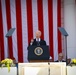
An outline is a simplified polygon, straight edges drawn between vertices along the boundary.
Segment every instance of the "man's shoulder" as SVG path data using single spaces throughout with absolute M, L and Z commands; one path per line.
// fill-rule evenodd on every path
M 42 39 L 40 40 L 45 42 L 45 40 Z
M 35 39 L 32 40 L 36 41 L 36 37 Z

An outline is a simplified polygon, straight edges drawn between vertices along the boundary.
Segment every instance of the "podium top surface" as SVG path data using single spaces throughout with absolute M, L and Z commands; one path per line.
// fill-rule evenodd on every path
M 8 37 L 12 36 L 12 35 L 15 30 L 15 28 L 12 28 L 7 32 L 6 37 Z

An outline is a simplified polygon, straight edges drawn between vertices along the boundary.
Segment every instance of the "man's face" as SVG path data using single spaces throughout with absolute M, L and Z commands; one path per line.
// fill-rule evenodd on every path
M 41 34 L 38 30 L 36 33 L 36 38 L 40 38 Z
M 58 60 L 61 61 L 63 58 L 63 56 L 59 56 Z

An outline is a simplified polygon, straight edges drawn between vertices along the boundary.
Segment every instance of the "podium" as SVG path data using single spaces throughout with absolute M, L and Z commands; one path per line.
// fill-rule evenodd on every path
M 49 46 L 29 46 L 28 49 L 28 61 L 31 62 L 48 62 L 49 60 L 50 54 L 49 50 Z
M 42 63 L 41 61 L 40 63 L 35 63 L 34 61 L 33 63 L 18 63 L 18 73 L 19 75 L 31 75 L 32 74 L 32 75 L 66 75 L 66 71 L 67 71 L 66 69 L 66 63 L 65 62 L 50 62 L 50 65 L 48 65 L 48 62 L 44 62 Z M 75 75 L 76 74 L 74 71 L 76 70 L 76 68 L 74 68 L 74 71 L 73 71 L 75 74 L 72 74 L 72 71 L 70 70 L 68 72 L 70 71 L 71 73 L 70 75 Z M 49 69 L 51 70 L 49 71 Z M 68 73 L 67 75 L 69 75 Z M 51 72 L 49 73 L 49 72 Z

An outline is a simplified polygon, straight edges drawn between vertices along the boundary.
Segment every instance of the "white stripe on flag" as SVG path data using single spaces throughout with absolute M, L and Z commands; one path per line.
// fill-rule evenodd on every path
M 15 4 L 15 0 L 10 0 L 10 6 L 11 18 L 11 24 L 12 28 L 16 28 L 14 33 L 12 36 L 13 48 L 13 55 L 15 58 L 17 62 L 18 60 L 18 54 L 17 41 L 17 33 L 16 29 L 17 29 L 16 26 L 16 13 L 15 9 L 16 11 L 15 7 L 16 9 Z
M 53 38 L 54 46 L 53 44 L 54 48 L 53 47 L 54 50 L 54 60 L 57 60 L 58 58 L 58 41 L 57 34 L 58 36 L 57 31 L 57 0 L 53 0 L 53 34 L 54 40 Z
M 48 46 L 49 44 L 49 32 L 48 19 L 48 0 L 43 0 L 43 13 L 44 17 L 43 15 L 44 28 L 44 38 Z
M 33 38 L 35 38 L 35 33 L 38 29 L 38 16 L 36 15 L 38 15 L 37 11 L 38 13 L 37 8 L 37 0 L 32 0 L 32 10 L 33 22 Z
M 27 48 L 28 44 L 28 38 L 27 25 L 27 13 L 26 4 L 26 0 L 21 0 L 21 10 L 22 22 L 22 34 L 23 46 L 23 58 L 24 62 L 25 62 L 29 61 L 27 60 L 28 52 Z
M 8 56 L 8 47 L 7 40 L 8 40 L 5 36 L 7 33 L 7 24 L 6 15 L 6 11 L 5 0 L 1 0 L 1 5 L 2 3 L 1 7 L 2 5 L 2 12 L 3 24 L 3 28 L 4 32 L 3 30 L 4 38 L 4 53 L 5 51 L 4 55 L 5 53 L 5 58 L 9 57 Z

